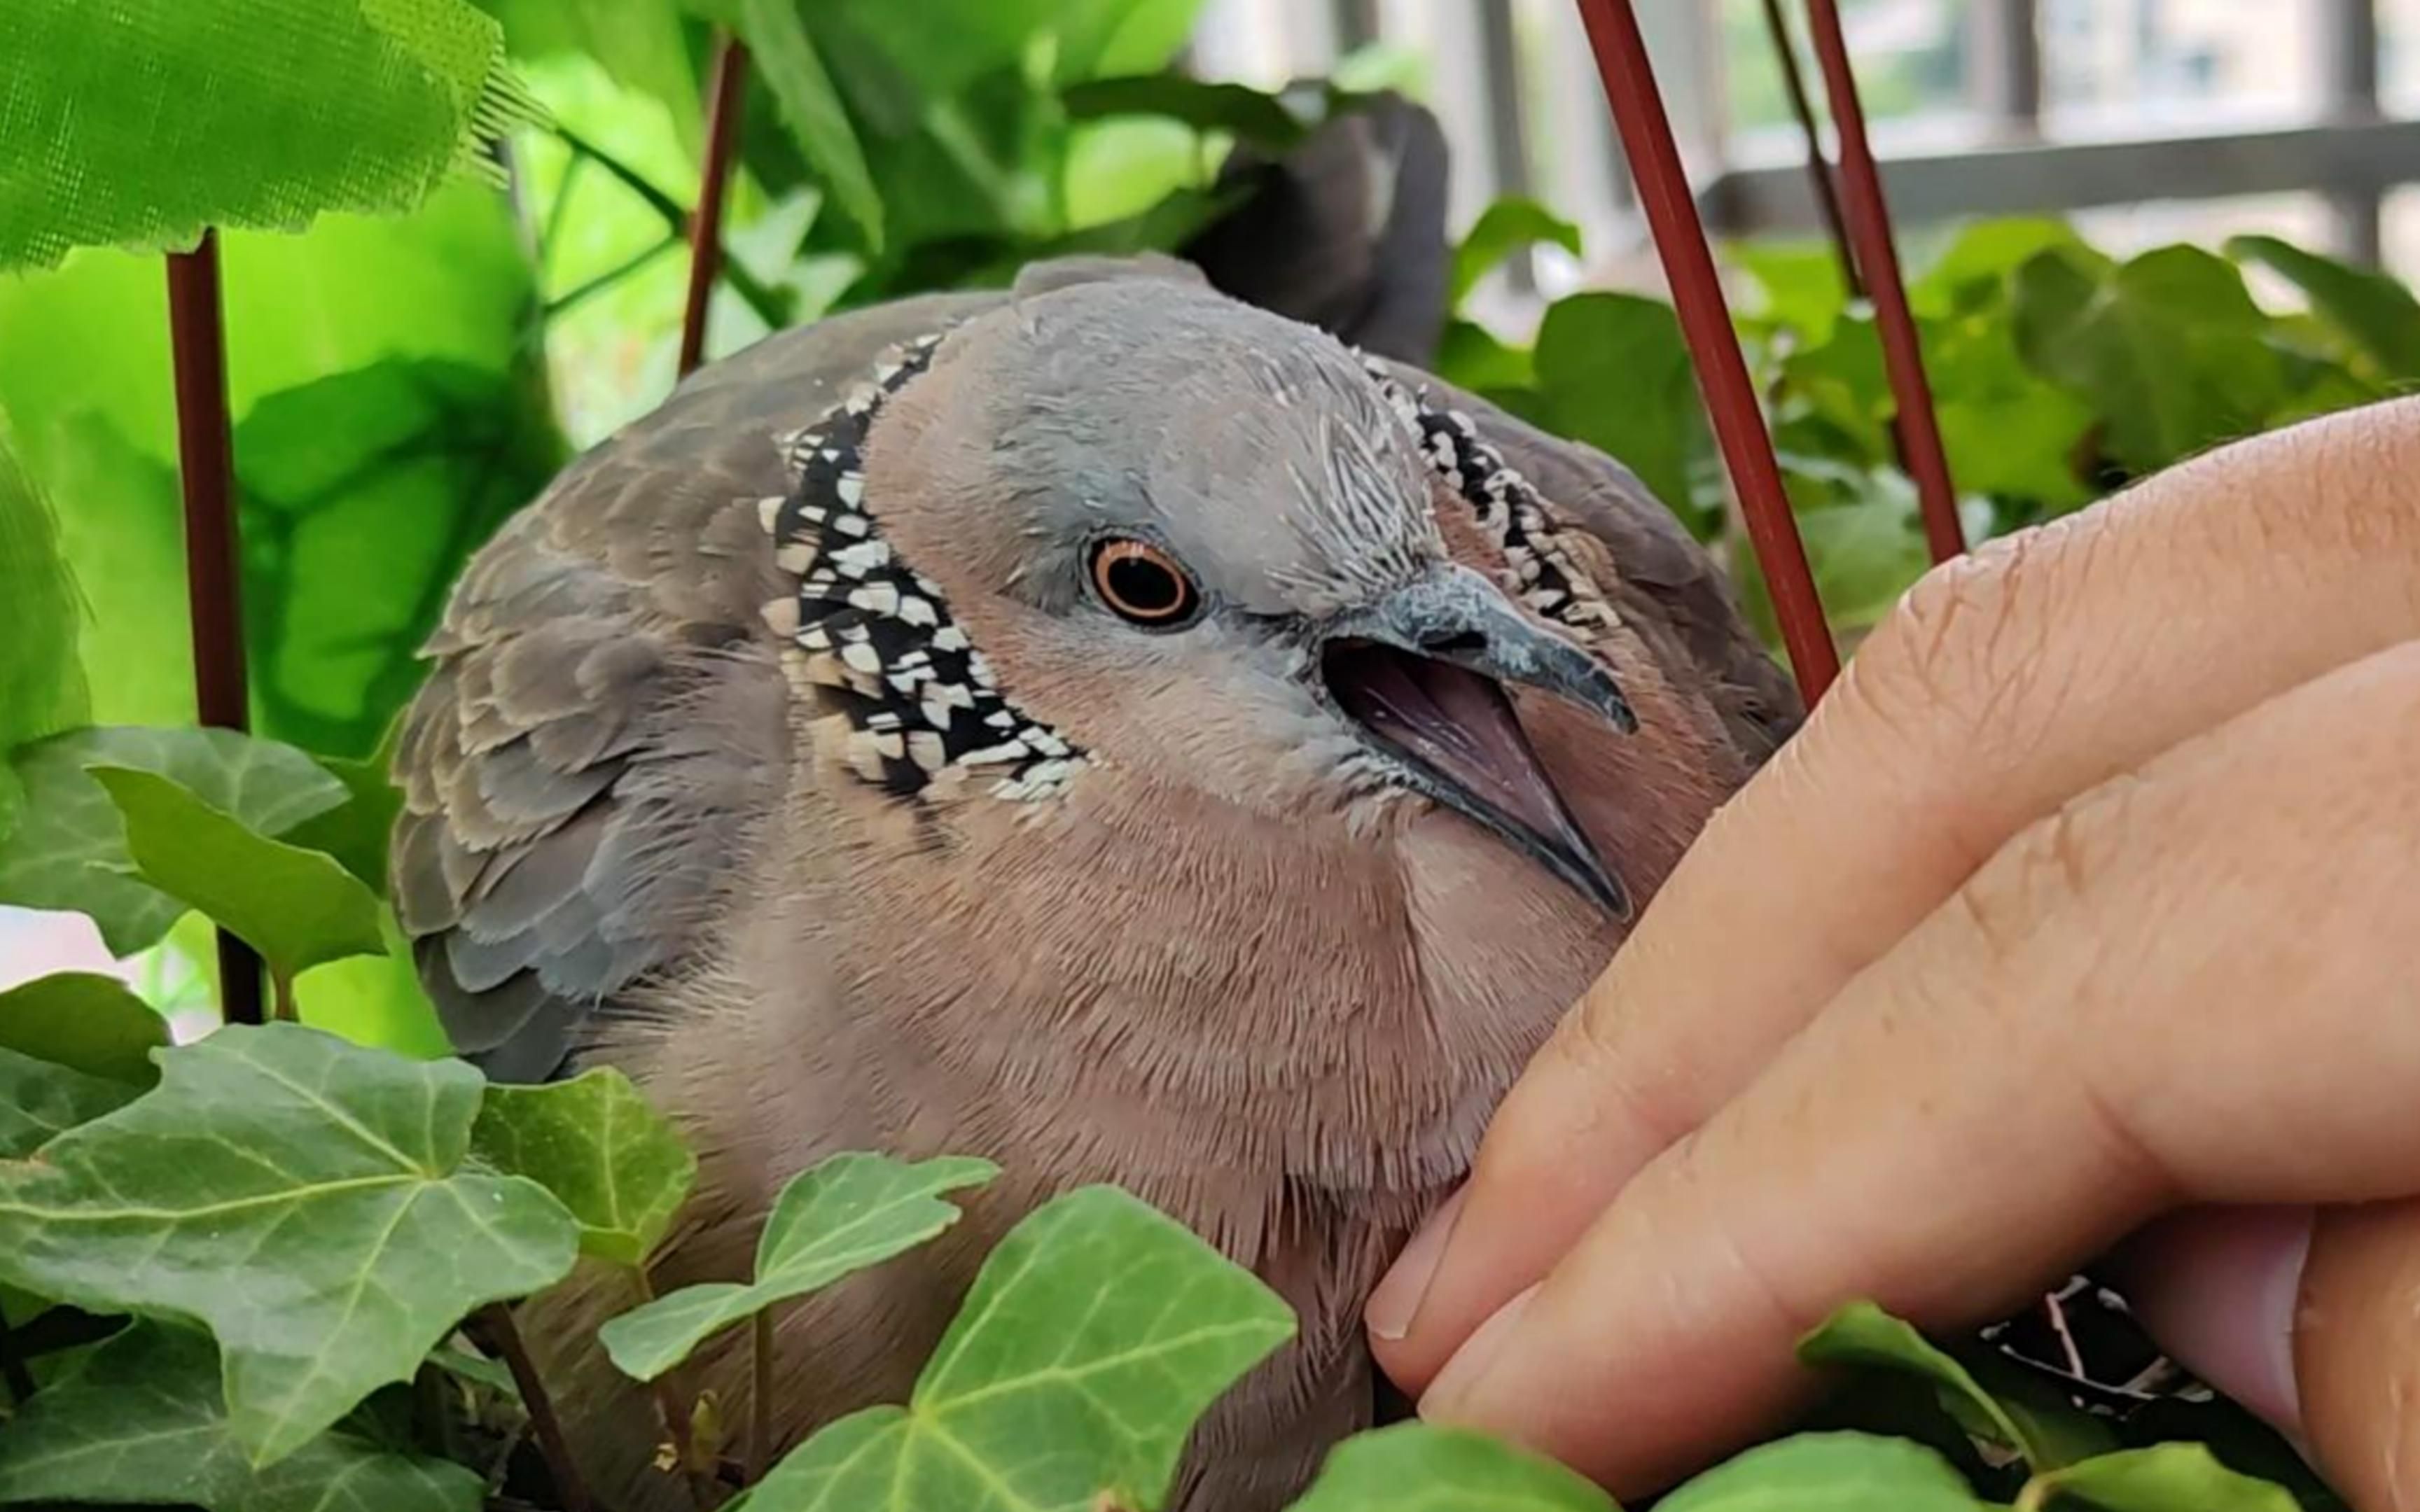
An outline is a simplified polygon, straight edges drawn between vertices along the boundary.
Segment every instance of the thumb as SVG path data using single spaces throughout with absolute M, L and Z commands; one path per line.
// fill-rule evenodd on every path
M 2296 1442 L 2363 1512 L 2400 1512 L 2420 1505 L 2420 1199 L 2343 1208 L 2276 1207 L 2189 1210 L 2162 1219 L 2129 1242 L 2118 1265 L 2146 1328 L 2183 1365 Z
M 2420 1198 L 2320 1211 L 2302 1286 L 2294 1350 L 2305 1442 L 2332 1483 L 2362 1512 L 2406 1512 L 2420 1507 Z

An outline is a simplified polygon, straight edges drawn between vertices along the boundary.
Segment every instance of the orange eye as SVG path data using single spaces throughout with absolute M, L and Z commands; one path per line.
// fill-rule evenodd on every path
M 1173 628 L 1190 621 L 1199 607 L 1199 593 L 1189 578 L 1171 554 L 1156 545 L 1130 538 L 1113 538 L 1096 544 L 1091 557 L 1091 577 L 1096 594 L 1109 609 L 1132 624 L 1150 628 Z

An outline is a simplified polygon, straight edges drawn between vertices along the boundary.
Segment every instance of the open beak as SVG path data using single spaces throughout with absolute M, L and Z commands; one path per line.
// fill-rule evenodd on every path
M 1629 895 L 1584 834 L 1538 758 L 1504 687 L 1509 683 L 1533 687 L 1571 702 L 1627 734 L 1637 722 L 1609 670 L 1589 651 L 1523 617 L 1497 588 L 1467 567 L 1444 567 L 1327 627 L 1320 665 L 1328 694 L 1374 747 L 1403 768 L 1408 785 L 1490 829 L 1620 919 L 1631 917 Z

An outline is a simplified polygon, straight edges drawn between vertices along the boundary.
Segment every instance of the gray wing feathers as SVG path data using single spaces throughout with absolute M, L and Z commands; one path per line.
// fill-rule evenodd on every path
M 926 299 L 843 317 L 773 338 L 699 375 L 651 415 L 581 458 L 473 559 L 427 649 L 434 670 L 408 714 L 396 768 L 405 799 L 393 850 L 394 897 L 422 975 L 456 1047 L 500 1080 L 535 1080 L 557 1073 L 634 983 L 676 967 L 692 949 L 755 820 L 779 800 L 785 750 L 784 687 L 755 615 L 777 587 L 757 502 L 785 486 L 773 438 L 827 409 L 886 346 L 998 300 L 992 296 Z

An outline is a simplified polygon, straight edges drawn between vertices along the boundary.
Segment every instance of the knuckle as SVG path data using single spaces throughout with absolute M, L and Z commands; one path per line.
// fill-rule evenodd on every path
M 2035 673 L 2065 612 L 2081 554 L 2089 552 L 2096 529 L 2080 516 L 2000 539 L 1928 573 L 1900 601 L 1860 650 L 1845 690 L 1886 728 L 1903 733 L 1946 732 L 1962 744 L 2005 738 L 2020 706 L 2034 719 L 2045 712 L 2034 707 Z

